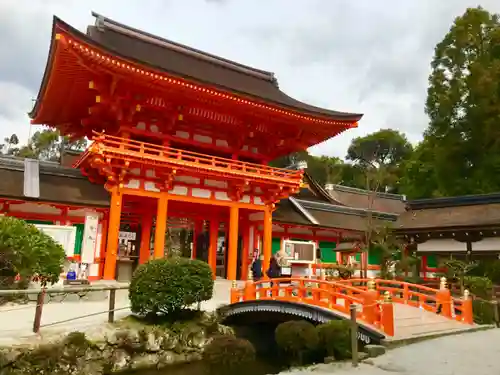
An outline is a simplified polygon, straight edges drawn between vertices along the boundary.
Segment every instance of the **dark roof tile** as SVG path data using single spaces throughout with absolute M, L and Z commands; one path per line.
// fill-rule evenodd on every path
M 40 162 L 40 195 L 39 199 L 27 198 L 24 195 L 24 162 L 22 159 L 8 158 L 0 158 L 0 197 L 6 198 L 59 203 L 99 207 L 109 207 L 109 193 L 100 185 L 92 184 L 76 169 L 62 167 L 55 163 Z
M 400 215 L 395 228 L 403 231 L 408 230 L 417 230 L 447 228 L 472 227 L 481 227 L 500 226 L 500 203 L 492 203 L 488 204 L 466 205 L 423 209 L 417 210 L 409 210 Z

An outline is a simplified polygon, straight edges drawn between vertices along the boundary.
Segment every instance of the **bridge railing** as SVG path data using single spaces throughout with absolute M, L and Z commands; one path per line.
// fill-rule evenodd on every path
M 247 281 L 244 287 L 238 288 L 235 284 L 231 290 L 231 303 L 260 300 L 277 300 L 307 304 L 344 313 L 348 319 L 351 305 L 357 305 L 357 319 L 366 324 L 375 327 L 390 336 L 394 336 L 394 310 L 390 299 L 380 300 L 380 295 L 374 290 L 367 290 L 349 285 L 317 279 L 291 278 L 281 278 L 270 281 Z
M 394 302 L 405 304 L 444 316 L 468 324 L 473 324 L 473 312 L 472 301 L 467 290 L 462 298 L 453 298 L 450 291 L 447 286 L 446 279 L 442 278 L 440 284 L 440 288 L 437 289 L 426 286 L 396 280 L 376 279 L 350 279 L 337 281 L 341 284 L 353 286 L 362 290 L 367 290 L 367 286 L 370 282 L 374 282 L 375 288 L 379 294 L 388 293 L 390 294 Z

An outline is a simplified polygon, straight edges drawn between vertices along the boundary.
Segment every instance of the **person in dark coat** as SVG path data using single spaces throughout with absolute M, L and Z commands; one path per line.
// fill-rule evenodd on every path
M 277 259 L 276 256 L 273 256 L 270 261 L 270 265 L 268 270 L 267 271 L 267 275 L 271 280 L 276 278 L 279 278 L 281 275 L 281 268 Z M 271 286 L 273 286 L 273 282 L 271 281 Z
M 251 268 L 253 276 L 253 282 L 258 281 L 262 278 L 263 274 L 262 267 L 262 257 L 257 253 L 257 254 L 253 260 Z

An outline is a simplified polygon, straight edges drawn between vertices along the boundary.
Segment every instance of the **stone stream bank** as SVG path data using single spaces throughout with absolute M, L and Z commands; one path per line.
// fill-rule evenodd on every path
M 0 375 L 52 374 L 91 375 L 100 375 L 144 369 L 161 369 L 172 365 L 195 362 L 201 359 L 203 348 L 215 335 L 234 333 L 231 328 L 218 324 L 215 315 L 204 313 L 199 319 L 186 322 L 176 322 L 172 324 L 146 325 L 132 318 L 126 319 L 99 331 L 86 333 L 74 332 L 63 338 L 55 338 L 21 346 L 5 348 L 0 348 Z

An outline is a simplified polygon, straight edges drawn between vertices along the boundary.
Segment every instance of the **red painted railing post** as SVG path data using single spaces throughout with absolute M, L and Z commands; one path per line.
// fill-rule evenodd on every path
M 276 298 L 279 297 L 280 283 L 275 281 L 271 289 L 271 296 L 272 298 Z
M 244 289 L 243 301 L 248 301 L 255 300 L 256 298 L 256 288 L 255 283 L 251 279 L 247 280 Z
M 394 307 L 389 292 L 386 292 L 384 296 L 384 300 L 381 304 L 381 322 L 380 322 L 382 330 L 389 336 L 394 336 L 395 332 L 394 313 Z
M 404 283 L 403 288 L 403 302 L 404 304 L 408 304 L 410 296 L 409 290 L 409 286 L 408 283 Z
M 238 302 L 239 302 L 239 290 L 238 290 L 236 281 L 234 281 L 233 280 L 232 285 L 230 292 L 230 298 L 231 304 Z
M 337 292 L 338 294 L 337 287 L 334 285 L 329 286 L 329 289 L 328 289 L 331 294 L 329 295 L 329 299 L 332 305 L 336 305 L 337 303 Z
M 462 306 L 462 321 L 467 324 L 471 324 L 471 326 L 474 322 L 473 315 L 473 307 L 472 300 L 471 298 L 468 290 L 465 290 L 464 292 Z
M 300 280 L 299 282 L 298 291 L 298 298 L 300 299 L 304 299 L 307 295 L 307 291 L 305 289 L 305 284 L 304 280 Z
M 370 324 L 374 323 L 376 319 L 376 314 L 378 294 L 377 290 L 375 288 L 375 284 L 374 280 L 369 280 L 367 283 L 367 291 L 363 293 L 363 316 L 365 321 Z
M 436 302 L 438 311 L 443 316 L 450 318 L 452 317 L 452 300 L 451 293 L 446 284 L 446 278 L 442 276 L 440 283 L 440 288 L 436 294 Z

